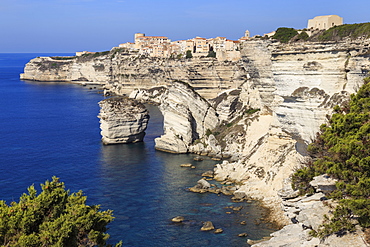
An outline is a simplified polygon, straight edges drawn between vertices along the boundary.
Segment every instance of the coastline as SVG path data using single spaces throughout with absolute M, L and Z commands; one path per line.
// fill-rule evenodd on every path
M 286 180 L 294 170 L 301 166 L 304 153 L 300 154 L 296 149 L 297 142 L 309 142 L 315 135 L 320 125 L 326 121 L 326 116 L 331 114 L 332 107 L 347 100 L 350 94 L 355 92 L 362 83 L 363 67 L 370 65 L 364 52 L 357 52 L 358 49 L 366 50 L 368 40 L 324 44 L 319 42 L 290 44 L 284 45 L 274 42 L 258 40 L 253 40 L 245 43 L 242 52 L 243 58 L 237 66 L 233 64 L 234 75 L 239 74 L 237 78 L 225 74 L 232 86 L 228 91 L 221 88 L 215 89 L 215 76 L 211 77 L 209 71 L 217 71 L 219 67 L 208 64 L 203 68 L 193 60 L 188 60 L 189 67 L 176 65 L 183 60 L 168 62 L 164 60 L 148 58 L 134 62 L 135 66 L 142 69 L 134 74 L 117 74 L 114 80 L 105 84 L 105 92 L 120 95 L 135 87 L 148 92 L 138 96 L 144 96 L 161 100 L 162 94 L 155 95 L 149 89 L 164 85 L 171 90 L 172 80 L 178 77 L 185 78 L 185 83 L 192 83 L 198 87 L 197 81 L 204 83 L 210 81 L 208 89 L 219 95 L 211 103 L 222 124 L 215 129 L 210 127 L 194 132 L 194 126 L 198 127 L 200 122 L 193 123 L 193 118 L 198 112 L 189 109 L 183 101 L 193 102 L 196 97 L 187 95 L 185 100 L 180 101 L 181 95 L 177 91 L 172 99 L 174 103 L 165 105 L 163 110 L 165 117 L 172 116 L 164 121 L 168 123 L 174 123 L 173 119 L 183 119 L 184 125 L 170 124 L 166 126 L 173 132 L 165 141 L 173 141 L 172 148 L 159 148 L 157 149 L 178 152 L 191 152 L 203 155 L 216 156 L 220 154 L 231 157 L 231 161 L 217 167 L 216 172 L 222 177 L 240 181 L 243 185 L 234 193 L 262 201 L 271 209 L 269 218 L 285 225 L 290 223 L 281 206 L 282 200 L 277 193 L 287 185 Z M 91 71 L 97 61 L 91 61 L 81 64 L 86 67 L 78 72 L 90 71 L 84 76 L 97 81 L 107 72 L 98 70 Z M 70 76 L 66 74 L 60 74 L 60 70 L 49 69 L 45 75 Z M 163 63 L 157 73 L 149 73 L 152 64 Z M 41 72 L 32 62 L 28 69 L 31 75 Z M 125 61 L 132 58 L 119 54 L 115 59 Z M 124 65 L 116 68 L 118 73 L 127 70 L 132 71 Z M 199 141 L 193 143 L 193 136 L 197 136 Z M 176 111 L 175 105 L 184 111 Z M 189 72 L 197 74 L 196 79 Z M 104 68 L 110 65 L 108 60 Z M 208 74 L 204 75 L 207 66 Z M 100 58 L 99 63 L 105 60 Z M 199 90 L 199 94 L 205 91 Z M 201 68 L 195 69 L 196 65 Z

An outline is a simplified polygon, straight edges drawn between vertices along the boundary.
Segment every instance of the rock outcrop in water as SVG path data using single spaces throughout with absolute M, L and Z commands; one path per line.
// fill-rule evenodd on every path
M 109 98 L 99 102 L 100 112 L 98 116 L 100 119 L 100 125 L 102 138 L 102 142 L 105 144 L 131 143 L 143 141 L 143 140 L 149 119 L 149 114 L 144 105 L 126 97 L 115 97 L 113 98 Z

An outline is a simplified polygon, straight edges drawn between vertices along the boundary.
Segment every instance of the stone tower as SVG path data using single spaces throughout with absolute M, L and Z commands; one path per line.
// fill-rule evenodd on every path
M 244 36 L 245 37 L 249 38 L 250 37 L 250 33 L 249 30 L 246 30 Z

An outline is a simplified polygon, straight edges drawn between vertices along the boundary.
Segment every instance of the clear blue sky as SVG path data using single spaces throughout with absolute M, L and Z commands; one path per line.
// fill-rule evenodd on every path
M 134 33 L 142 32 L 149 36 L 154 35 L 166 36 L 173 40 L 187 39 L 199 36 L 208 38 L 222 36 L 235 40 L 243 36 L 245 30 L 249 30 L 252 35 L 261 35 L 275 30 L 279 27 L 305 28 L 309 19 L 319 15 L 325 15 L 336 14 L 344 18 L 344 23 L 355 23 L 370 22 L 370 0 L 364 0 L 264 0 L 149 0 L 0 0 L 0 52 L 71 52 L 87 50 L 92 51 L 103 51 L 124 42 L 132 42 Z

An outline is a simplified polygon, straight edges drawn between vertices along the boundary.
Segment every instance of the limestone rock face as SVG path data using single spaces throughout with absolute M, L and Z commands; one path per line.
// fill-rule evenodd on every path
M 157 105 L 161 104 L 161 100 L 164 93 L 166 92 L 167 88 L 165 87 L 152 87 L 154 88 L 144 89 L 136 89 L 131 92 L 129 96 L 129 98 L 131 98 L 137 100 L 141 102 L 159 104 Z
M 40 57 L 33 59 L 25 65 L 24 73 L 20 75 L 20 78 L 24 80 L 49 81 L 61 81 L 83 83 L 89 82 L 99 84 L 106 84 L 110 79 L 110 63 L 107 55 L 92 57 L 87 58 L 83 57 L 76 57 L 73 59 L 61 59 L 50 57 Z
M 109 98 L 99 102 L 99 106 L 101 107 L 98 117 L 100 118 L 100 124 L 102 139 L 102 143 L 106 144 L 130 143 L 143 141 L 143 140 L 149 119 L 149 115 L 147 110 L 144 105 L 126 97 L 115 97 L 113 98 Z
M 155 139 L 156 147 L 157 149 L 170 152 L 180 153 L 184 153 L 188 152 L 190 146 L 195 140 L 203 137 L 208 129 L 210 130 L 216 127 L 218 123 L 218 118 L 216 112 L 211 105 L 191 88 L 188 84 L 181 82 L 174 82 L 163 95 L 161 99 L 160 109 L 164 117 L 164 135 Z
M 99 53 L 64 60 L 47 57 L 36 58 L 28 62 L 20 79 L 27 80 L 50 81 L 61 81 L 81 83 L 97 83 L 105 85 L 106 92 L 119 95 L 126 94 L 130 94 L 134 89 L 141 88 L 149 88 L 169 85 L 175 80 L 179 80 L 184 81 L 192 85 L 197 92 L 206 98 L 213 98 L 219 93 L 226 89 L 235 88 L 244 82 L 246 76 L 244 72 L 243 66 L 240 62 L 226 61 L 222 61 L 215 58 L 201 57 L 203 58 L 181 59 L 153 58 L 113 49 L 109 54 Z
M 235 162 L 227 162 L 217 165 L 215 172 L 215 178 L 221 180 L 227 179 L 239 181 L 243 183 L 234 194 L 242 194 L 254 198 L 263 200 L 267 205 L 281 212 L 280 206 L 282 199 L 276 195 L 283 192 L 288 197 L 287 191 L 282 191 L 284 182 L 305 159 L 305 145 L 311 141 L 319 130 L 320 125 L 327 122 L 327 115 L 331 115 L 333 106 L 346 101 L 351 93 L 355 93 L 363 83 L 363 79 L 367 74 L 370 61 L 368 56 L 370 39 L 335 43 L 318 43 L 282 44 L 275 42 L 254 40 L 244 43 L 241 62 L 244 67 L 247 79 L 239 88 L 240 92 L 226 93 L 216 105 L 217 113 L 226 121 L 233 121 L 231 126 L 227 128 L 222 137 L 223 147 L 223 152 L 232 155 L 238 154 L 239 160 Z M 249 109 L 260 109 L 255 115 L 239 114 Z M 289 219 L 284 216 L 275 215 L 280 223 L 288 223 Z

